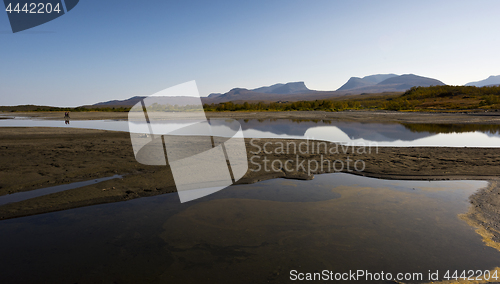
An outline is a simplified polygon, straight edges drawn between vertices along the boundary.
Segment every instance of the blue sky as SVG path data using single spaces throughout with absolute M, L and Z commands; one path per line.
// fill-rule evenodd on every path
M 459 85 L 500 74 L 499 37 L 495 34 L 500 24 L 500 1 L 191 1 L 168 1 L 82 0 L 73 10 L 58 19 L 26 31 L 12 34 L 6 12 L 0 12 L 0 105 L 35 104 L 61 106 L 76 106 L 114 99 L 124 99 L 134 96 L 145 96 L 186 81 L 195 80 L 202 96 L 215 92 L 225 92 L 234 87 L 254 88 L 281 82 L 304 81 L 309 88 L 319 90 L 336 90 L 352 76 L 360 77 L 377 73 L 415 74 L 438 79 L 447 84 Z

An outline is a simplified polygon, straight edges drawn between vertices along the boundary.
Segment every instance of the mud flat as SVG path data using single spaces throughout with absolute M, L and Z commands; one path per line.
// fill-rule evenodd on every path
M 122 174 L 124 178 L 111 180 L 27 200 L 0 206 L 0 218 L 4 219 L 49 212 L 97 204 L 122 201 L 140 197 L 162 194 L 176 191 L 169 166 L 146 166 L 136 162 L 128 133 L 96 130 L 63 128 L 20 128 L 9 127 L 0 129 L 0 157 L 2 161 L 0 173 L 0 196 L 19 192 Z M 250 183 L 275 178 L 312 179 L 317 174 L 340 171 L 365 176 L 389 179 L 440 180 L 455 179 L 468 179 L 497 180 L 500 169 L 500 160 L 499 149 L 489 148 L 434 148 L 430 147 L 400 148 L 378 147 L 380 148 L 340 147 L 328 142 L 327 147 L 320 147 L 320 151 L 304 153 L 289 151 L 284 153 L 278 148 L 289 143 L 300 143 L 296 140 L 274 139 L 263 139 L 255 140 L 245 139 L 249 168 L 245 176 L 236 183 Z M 364 168 L 361 172 L 353 169 L 356 160 L 362 160 Z M 479 202 L 500 202 L 500 195 Z M 339 162 L 335 168 L 331 165 L 336 161 L 342 161 L 346 164 L 341 170 Z M 309 141 L 311 149 L 318 141 Z M 316 161 L 322 161 L 323 167 L 315 165 Z M 265 142 L 267 154 L 262 150 Z M 350 168 L 347 168 L 347 160 L 350 160 Z M 358 163 L 357 169 L 361 169 L 363 165 Z M 189 140 L 196 144 L 196 139 Z

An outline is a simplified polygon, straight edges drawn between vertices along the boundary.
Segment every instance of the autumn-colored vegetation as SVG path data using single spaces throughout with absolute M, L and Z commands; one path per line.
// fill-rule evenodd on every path
M 481 109 L 496 109 L 500 108 L 500 87 L 496 86 L 486 87 L 462 86 L 432 86 L 430 87 L 414 87 L 407 91 L 402 95 L 387 104 L 388 109 L 395 110 L 431 110 L 435 109 L 458 110 Z

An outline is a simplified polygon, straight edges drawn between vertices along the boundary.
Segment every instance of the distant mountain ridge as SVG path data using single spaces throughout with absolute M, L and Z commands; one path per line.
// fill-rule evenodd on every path
M 250 90 L 259 93 L 263 93 L 284 94 L 291 94 L 304 93 L 312 91 L 306 87 L 304 82 L 289 82 L 291 83 L 281 84 L 282 83 L 277 84 L 267 87 L 262 87 Z
M 377 75 L 373 75 L 362 77 L 364 78 L 355 77 L 351 77 L 344 85 L 340 87 L 337 91 L 347 90 L 374 85 L 375 85 L 387 79 L 398 76 L 399 75 L 393 74 L 375 74 Z
M 223 94 L 221 93 L 212 93 L 207 96 L 210 98 L 212 98 L 217 97 Z
M 364 78 L 355 77 L 351 77 L 347 82 L 338 89 L 336 90 L 338 91 L 349 90 L 368 86 L 375 85 L 374 83 L 364 80 Z
M 155 102 L 159 103 L 163 103 L 173 105 L 177 105 L 181 106 L 199 104 L 199 98 L 195 97 L 179 96 L 174 96 L 172 97 L 161 97 L 156 99 Z M 148 97 L 142 96 L 135 96 L 125 100 L 115 100 L 93 104 L 92 107 L 129 107 L 133 106 L 139 102 Z
M 139 102 L 141 100 L 145 98 L 147 98 L 143 96 L 135 96 L 128 99 L 122 100 L 113 100 L 104 102 L 100 102 L 92 105 L 93 106 L 132 106 Z
M 421 86 L 423 87 L 441 85 L 445 85 L 444 83 L 436 79 L 419 76 L 412 74 L 405 74 L 403 75 L 389 78 L 377 84 L 378 85 L 383 85 L 402 84 L 407 85 L 411 87 L 416 86 Z
M 495 85 L 499 85 L 500 83 L 500 75 L 494 76 L 490 76 L 486 79 L 480 81 L 472 82 L 465 84 L 465 86 L 474 86 L 479 87 Z
M 266 101 L 270 99 L 275 100 L 286 100 L 290 96 L 306 94 L 317 92 L 306 87 L 304 82 L 300 81 L 300 82 L 279 83 L 274 85 L 261 87 L 253 89 L 237 88 L 233 88 L 228 92 L 223 94 L 215 93 L 210 94 L 207 98 L 202 99 L 204 103 L 215 103 L 227 101 L 256 100 L 262 100 Z
M 252 101 L 273 101 L 277 102 L 282 101 L 321 100 L 351 94 L 376 93 L 390 93 L 403 92 L 414 86 L 446 85 L 444 83 L 436 79 L 410 74 L 396 75 L 398 74 L 376 74 L 363 77 L 352 77 L 341 87 L 335 91 L 320 91 L 308 89 L 303 81 L 298 82 L 280 83 L 269 86 L 265 86 L 253 89 L 239 88 L 234 88 L 225 93 L 213 93 L 206 97 L 201 98 L 203 103 L 218 103 L 231 101 L 235 102 Z M 145 97 L 138 96 L 123 100 L 116 100 L 98 103 L 92 106 L 132 106 Z M 177 105 L 184 105 L 194 102 L 192 97 L 178 97 L 174 100 L 170 99 L 170 102 L 174 101 Z
M 235 88 L 230 90 L 229 92 L 224 94 L 220 93 L 213 93 L 209 94 L 208 98 L 213 98 L 233 92 L 241 92 L 238 90 L 246 90 L 252 92 L 263 94 L 296 94 L 303 93 L 312 92 L 313 90 L 308 89 L 303 81 L 299 82 L 291 82 L 283 84 L 284 83 L 273 84 L 275 85 L 261 87 L 254 89 Z
M 395 74 L 379 74 L 363 77 L 364 78 L 351 77 L 348 82 L 338 89 L 337 91 L 355 91 L 358 93 L 369 93 L 393 91 L 393 92 L 404 91 L 414 86 L 421 86 L 425 87 L 433 85 L 445 85 L 444 83 L 436 79 L 424 77 L 412 74 L 397 75 Z
M 385 80 L 393 77 L 397 77 L 399 75 L 394 74 L 390 73 L 392 74 L 379 74 L 371 75 L 363 77 L 364 80 L 370 82 L 377 84 Z

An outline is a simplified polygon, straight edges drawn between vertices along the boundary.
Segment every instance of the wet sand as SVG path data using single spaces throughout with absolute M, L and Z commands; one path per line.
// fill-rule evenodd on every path
M 469 198 L 471 205 L 467 213 L 460 216 L 460 217 L 478 230 L 475 231 L 482 236 L 485 244 L 500 251 L 500 181 L 491 181 L 488 186 L 488 187 L 481 189 Z
M 62 210 L 96 204 L 115 202 L 176 191 L 169 166 L 145 166 L 135 161 L 128 133 L 96 130 L 59 128 L 9 128 L 0 128 L 0 156 L 2 161 L 0 175 L 0 196 L 13 193 L 120 174 L 125 176 L 121 179 L 117 179 L 6 205 L 0 207 L 0 218 L 4 219 Z M 281 144 L 297 140 L 260 139 L 252 141 L 245 139 L 249 161 L 255 155 L 246 175 L 236 183 L 249 183 L 275 178 L 312 179 L 317 174 L 337 171 L 326 166 L 326 160 L 364 160 L 365 170 L 358 172 L 351 167 L 351 172 L 344 167 L 343 172 L 379 178 L 429 180 L 466 179 L 497 180 L 500 169 L 499 149 L 489 148 L 438 148 L 426 147 L 404 148 L 372 148 L 371 153 L 355 148 L 350 147 L 337 153 L 325 153 L 322 147 L 320 153 L 298 154 L 299 161 L 320 161 L 322 157 L 325 163 L 324 169 L 311 167 L 308 173 L 306 168 L 296 166 L 297 153 L 277 154 L 276 149 Z M 294 160 L 287 169 L 280 168 L 276 162 L 274 169 L 268 164 L 268 170 L 252 171 L 264 166 L 264 158 L 274 161 Z M 253 154 L 258 150 L 255 145 L 261 146 L 269 141 L 266 150 L 272 154 L 263 153 Z

